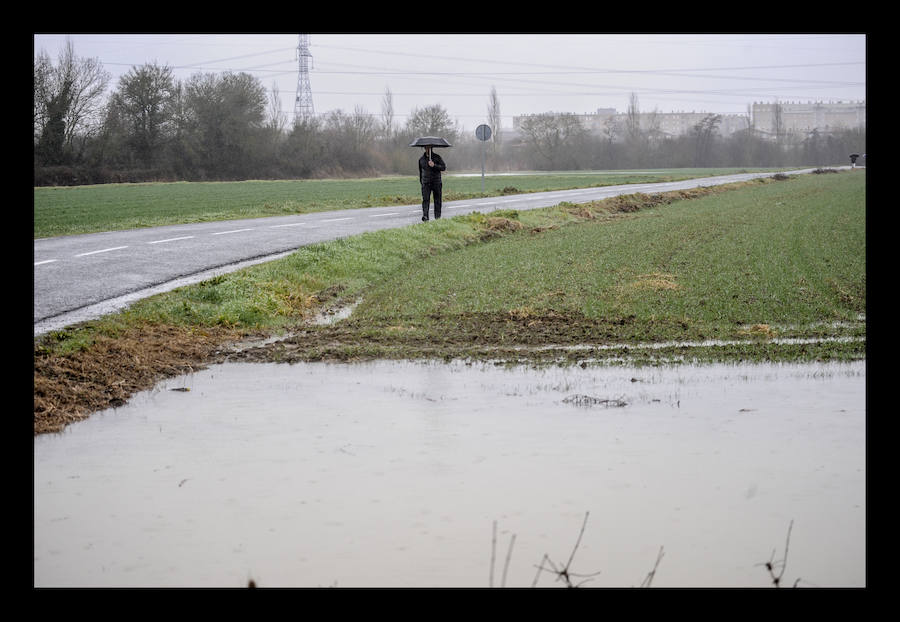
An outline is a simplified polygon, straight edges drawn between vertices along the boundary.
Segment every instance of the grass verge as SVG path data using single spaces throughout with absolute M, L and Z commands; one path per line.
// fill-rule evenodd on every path
M 57 430 L 93 411 L 118 404 L 162 379 L 221 360 L 344 361 L 384 358 L 484 359 L 508 362 L 583 364 L 623 360 L 644 365 L 675 361 L 773 360 L 778 361 L 851 360 L 865 358 L 865 192 L 865 175 L 856 172 L 836 175 L 808 175 L 651 195 L 635 194 L 580 205 L 566 204 L 522 212 L 476 213 L 304 247 L 288 257 L 146 299 L 119 313 L 35 340 L 35 433 Z M 311 325 L 308 321 L 317 310 L 363 299 L 349 319 L 330 325 Z M 228 344 L 250 336 L 283 335 L 278 342 L 233 352 Z
M 111 184 L 68 187 L 34 187 L 34 238 L 177 224 L 309 213 L 323 211 L 378 206 L 418 204 L 422 198 L 417 178 L 410 176 L 346 180 L 303 180 L 173 183 Z M 485 176 L 485 193 L 481 192 L 481 177 L 446 177 L 444 185 L 444 199 L 448 201 L 520 193 L 636 183 L 662 182 L 748 171 L 744 169 L 674 169 L 642 172 L 567 173 L 506 176 Z

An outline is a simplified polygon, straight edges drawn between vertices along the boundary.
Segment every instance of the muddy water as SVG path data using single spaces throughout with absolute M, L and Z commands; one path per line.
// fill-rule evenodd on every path
M 382 362 L 365 364 L 225 364 L 163 383 L 128 404 L 34 441 L 34 585 L 45 586 L 244 586 L 252 578 L 259 586 L 500 586 L 512 536 L 505 586 L 561 586 L 535 569 L 545 554 L 557 565 L 569 559 L 587 511 L 588 521 L 570 571 L 595 575 L 586 586 L 639 586 L 664 549 L 652 586 L 770 586 L 764 562 L 782 558 L 789 524 L 793 521 L 784 585 L 865 586 L 865 364 L 720 366 L 660 368 L 506 369 L 488 365 Z

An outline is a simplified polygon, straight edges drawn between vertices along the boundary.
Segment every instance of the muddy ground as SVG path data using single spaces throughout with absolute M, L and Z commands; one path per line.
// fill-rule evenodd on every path
M 647 330 L 627 318 L 597 321 L 571 314 L 522 315 L 515 313 L 467 313 L 452 317 L 430 316 L 424 325 L 415 325 L 411 319 L 393 318 L 391 325 L 377 326 L 352 317 L 331 325 L 304 324 L 276 340 L 265 334 L 241 334 L 231 330 L 201 330 L 158 326 L 132 331 L 114 338 L 100 336 L 91 348 L 69 355 L 50 354 L 36 346 L 34 362 L 34 434 L 57 432 L 97 411 L 123 405 L 133 394 L 151 389 L 162 380 L 227 361 L 296 363 L 320 361 L 355 362 L 383 359 L 488 360 L 498 364 L 561 365 L 583 365 L 627 359 L 632 364 L 657 364 L 666 360 L 683 360 L 700 355 L 723 360 L 817 360 L 865 358 L 864 346 L 840 346 L 836 353 L 832 344 L 777 345 L 763 338 L 736 346 L 698 347 L 676 345 L 644 352 L 625 346 L 610 345 L 641 341 L 634 330 Z M 703 340 L 704 334 L 683 333 L 684 340 Z
M 627 319 L 606 324 L 585 319 L 552 314 L 540 317 L 511 314 L 472 314 L 451 318 L 429 317 L 425 326 L 414 326 L 410 319 L 399 318 L 399 324 L 379 327 L 350 318 L 332 325 L 302 324 L 277 341 L 266 343 L 269 336 L 263 333 L 243 333 L 222 329 L 195 329 L 155 326 L 132 330 L 114 337 L 99 335 L 91 347 L 65 355 L 51 353 L 38 342 L 34 351 L 34 434 L 57 432 L 97 411 L 122 405 L 135 393 L 150 389 L 162 380 L 226 361 L 268 362 L 333 361 L 359 361 L 380 358 L 399 359 L 505 358 L 545 360 L 547 353 L 521 351 L 521 347 L 608 341 L 618 336 Z M 447 331 L 448 324 L 456 327 Z

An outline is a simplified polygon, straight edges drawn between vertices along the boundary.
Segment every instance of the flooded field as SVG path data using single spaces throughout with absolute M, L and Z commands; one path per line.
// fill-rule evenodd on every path
M 569 559 L 587 512 L 589 517 L 570 571 L 592 576 L 586 587 L 639 587 L 663 550 L 653 587 L 770 587 L 766 562 L 783 558 L 787 531 L 793 521 L 783 585 L 845 587 L 866 586 L 865 364 L 633 367 L 504 368 L 488 364 L 379 362 L 362 364 L 293 364 L 227 363 L 165 382 L 124 405 L 34 440 L 34 586 L 243 586 L 354 587 L 561 586 L 552 575 L 536 571 L 545 554 L 559 567 Z

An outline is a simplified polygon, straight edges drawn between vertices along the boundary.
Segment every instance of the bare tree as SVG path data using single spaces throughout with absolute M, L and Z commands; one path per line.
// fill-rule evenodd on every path
M 526 142 L 548 161 L 551 170 L 556 168 L 564 161 L 564 149 L 572 148 L 577 140 L 585 135 L 585 131 L 578 117 L 571 113 L 560 114 L 546 113 L 527 117 L 522 122 L 520 127 Z
M 47 122 L 47 105 L 52 96 L 51 95 L 53 76 L 53 67 L 49 57 L 43 49 L 34 59 L 34 79 L 33 83 L 34 91 L 33 103 L 34 113 L 34 139 L 36 143 L 40 137 Z
M 103 96 L 111 78 L 109 73 L 105 71 L 98 58 L 80 58 L 75 55 L 74 45 L 68 40 L 60 55 L 58 69 L 58 84 L 70 84 L 70 104 L 65 118 L 66 124 L 65 142 L 68 147 L 72 145 L 76 134 L 88 135 L 99 128 L 103 104 Z
M 369 146 L 374 139 L 377 133 L 376 123 L 372 115 L 367 112 L 363 106 L 356 105 L 353 114 L 350 118 L 350 128 L 353 139 L 357 149 L 362 149 Z
M 654 110 L 648 114 L 646 118 L 645 129 L 647 137 L 652 140 L 653 139 L 658 140 L 662 137 L 661 126 L 660 112 L 658 108 L 654 108 Z
M 393 96 L 390 87 L 386 87 L 382 100 L 382 131 L 384 138 L 389 140 L 393 134 L 394 114 Z
M 754 117 L 753 110 L 753 104 L 747 103 L 747 111 L 746 122 L 748 133 L 751 136 L 755 134 L 756 126 L 756 121 Z
M 637 93 L 632 92 L 629 99 L 625 123 L 625 147 L 624 154 L 628 163 L 632 166 L 646 166 L 650 151 L 650 146 L 647 138 L 649 134 L 643 131 Z
M 282 105 L 280 97 L 280 91 L 278 87 L 277 82 L 273 82 L 269 96 L 268 119 L 268 126 L 272 131 L 276 137 L 282 134 L 286 125 L 286 119 L 282 109 Z
M 53 149 L 51 160 L 62 161 L 64 151 L 71 155 L 76 145 L 76 136 L 83 140 L 101 127 L 103 108 L 103 96 L 110 79 L 110 74 L 104 71 L 99 60 L 76 57 L 72 42 L 68 39 L 54 67 L 43 50 L 35 60 L 34 113 L 36 139 L 40 142 L 43 138 L 44 154 L 50 154 L 46 149 Z M 46 137 L 42 136 L 50 125 L 55 136 Z
M 499 99 L 497 93 L 496 88 L 492 85 L 488 106 L 488 123 L 492 130 L 492 148 L 501 143 L 500 134 L 501 116 Z
M 452 142 L 458 134 L 459 130 L 457 124 L 451 118 L 448 112 L 439 103 L 421 109 L 415 108 L 407 121 L 406 130 L 411 136 L 441 136 Z
M 630 95 L 627 111 L 627 128 L 628 138 L 633 141 L 638 139 L 641 134 L 640 115 L 638 97 L 636 93 L 632 92 Z
M 718 130 L 718 126 L 721 121 L 721 115 L 711 113 L 706 115 L 693 127 L 692 132 L 695 142 L 695 166 L 706 166 L 710 164 L 710 156 L 713 143 Z
M 772 131 L 778 142 L 780 143 L 785 133 L 785 130 L 783 116 L 783 107 L 776 99 L 776 103 L 773 105 L 772 124 Z

